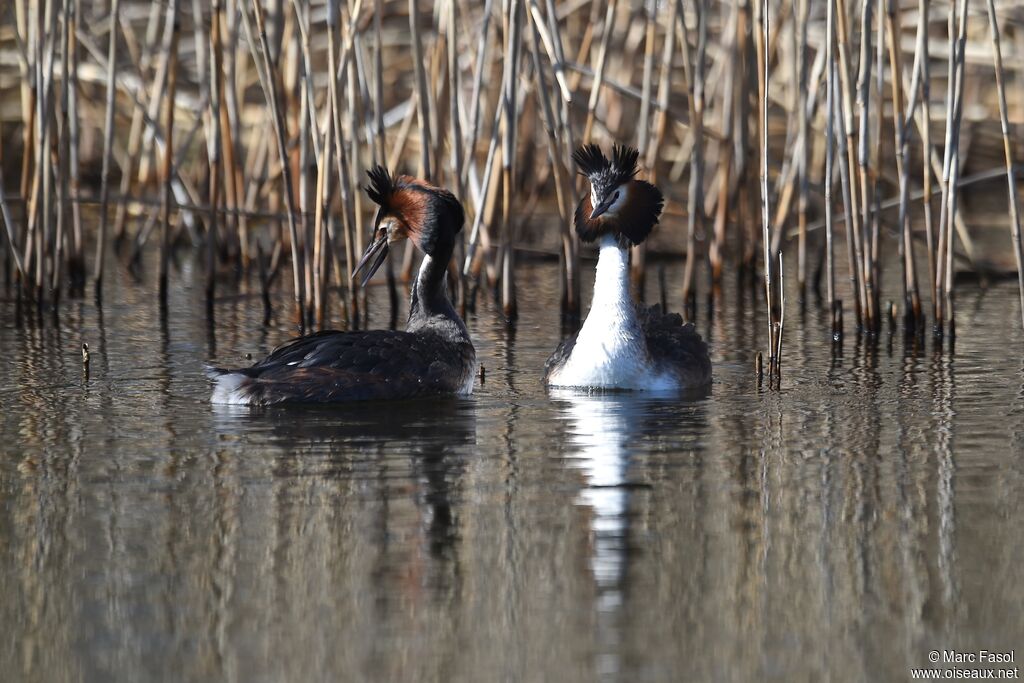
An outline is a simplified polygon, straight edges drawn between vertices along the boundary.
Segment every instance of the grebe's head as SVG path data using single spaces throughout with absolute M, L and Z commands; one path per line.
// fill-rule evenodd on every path
M 575 228 L 582 242 L 591 242 L 606 234 L 613 234 L 622 246 L 637 245 L 644 241 L 658 221 L 664 203 L 663 194 L 653 185 L 641 180 L 636 180 L 638 152 L 636 148 L 614 145 L 610 161 L 596 144 L 580 146 L 573 154 L 579 173 L 586 176 L 590 183 L 590 192 L 583 197 L 575 212 Z
M 353 272 L 353 279 L 365 268 L 361 285 L 365 285 L 386 259 L 390 244 L 410 238 L 418 249 L 434 258 L 448 259 L 454 249 L 456 237 L 464 222 L 464 208 L 451 192 L 407 175 L 392 176 L 383 166 L 379 165 L 367 171 L 370 183 L 366 188 L 367 195 L 379 206 L 374 223 L 373 238 Z

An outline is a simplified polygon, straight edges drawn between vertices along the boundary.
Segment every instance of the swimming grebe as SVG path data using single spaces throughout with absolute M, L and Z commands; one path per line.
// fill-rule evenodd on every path
M 707 346 L 690 323 L 684 325 L 679 314 L 663 314 L 658 305 L 648 308 L 634 304 L 629 291 L 628 266 L 628 247 L 643 242 L 658 221 L 664 202 L 661 192 L 652 184 L 636 179 L 638 150 L 615 145 L 611 161 L 594 145 L 585 145 L 572 154 L 580 173 L 588 177 L 592 188 L 576 208 L 574 221 L 577 234 L 583 242 L 599 241 L 600 249 L 591 308 L 583 325 L 576 335 L 563 341 L 546 363 L 544 379 L 547 386 L 632 390 L 668 391 L 703 387 L 711 381 L 711 366 Z
M 407 238 L 425 255 L 412 289 L 407 331 L 323 331 L 291 340 L 251 367 L 238 369 L 207 368 L 207 376 L 214 380 L 213 403 L 265 405 L 287 402 L 328 402 L 377 399 L 395 399 L 472 392 L 476 368 L 475 350 L 465 325 L 451 305 L 446 292 L 445 273 L 465 218 L 463 208 L 452 193 L 409 176 L 392 177 L 385 168 L 378 166 L 368 172 L 370 184 L 365 191 L 378 206 L 373 239 L 352 274 L 354 279 L 364 268 L 363 286 L 384 262 L 391 244 Z

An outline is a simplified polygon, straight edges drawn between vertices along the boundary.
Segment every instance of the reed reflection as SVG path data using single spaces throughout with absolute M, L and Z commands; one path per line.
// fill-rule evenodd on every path
M 291 496 L 301 480 L 313 477 L 318 485 L 330 488 L 339 497 L 352 494 L 353 482 L 371 489 L 362 493 L 379 502 L 375 536 L 381 550 L 377 577 L 404 573 L 403 563 L 426 561 L 425 576 L 431 584 L 449 584 L 458 573 L 458 502 L 467 450 L 476 440 L 476 421 L 471 402 L 453 398 L 434 401 L 359 403 L 336 406 L 304 406 L 259 410 L 220 405 L 213 408 L 216 431 L 242 439 L 250 445 L 277 451 L 270 466 L 277 486 L 283 486 Z M 388 553 L 390 538 L 418 538 L 415 557 L 399 558 Z M 378 585 L 383 594 L 395 586 Z M 416 515 L 407 516 L 411 503 Z
M 1019 335 L 994 348 L 991 342 L 1017 292 L 993 289 L 974 312 L 964 306 L 955 354 L 933 342 L 858 340 L 848 319 L 845 345 L 832 345 L 824 318 L 787 328 L 782 391 L 756 391 L 749 350 L 761 347 L 760 293 L 727 277 L 713 319 L 716 359 L 715 395 L 696 403 L 643 396 L 546 394 L 536 372 L 555 343 L 556 288 L 522 290 L 520 331 L 513 336 L 489 308 L 474 324 L 488 376 L 471 400 L 263 410 L 210 405 L 199 367 L 220 347 L 260 353 L 292 333 L 287 320 L 261 328 L 259 308 L 219 299 L 216 329 L 206 328 L 201 290 L 172 289 L 167 325 L 140 292 L 108 281 L 106 312 L 65 302 L 58 327 L 32 314 L 17 328 L 13 302 L 0 301 L 0 428 L 0 539 L 9 551 L 0 557 L 0 626 L 0 662 L 16 681 L 147 679 L 202 680 L 670 680 L 890 680 L 921 664 L 930 647 L 1006 647 L 1019 640 L 1021 516 L 1024 366 L 1004 357 Z M 83 383 L 79 346 L 84 339 L 92 351 L 91 377 Z M 555 282 L 548 265 L 535 266 L 539 283 Z

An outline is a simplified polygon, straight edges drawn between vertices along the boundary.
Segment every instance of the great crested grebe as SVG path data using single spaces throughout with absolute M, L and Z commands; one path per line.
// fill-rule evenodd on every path
M 365 191 L 378 206 L 373 239 L 353 272 L 353 278 L 366 268 L 361 285 L 365 285 L 386 259 L 391 244 L 407 238 L 425 255 L 412 289 L 409 317 L 405 331 L 378 330 L 345 332 L 323 331 L 291 340 L 251 367 L 236 369 L 206 368 L 207 376 L 214 380 L 213 403 L 265 405 L 287 402 L 329 402 L 378 399 L 398 399 L 437 395 L 472 393 L 476 369 L 476 354 L 466 327 L 451 305 L 446 292 L 445 273 L 465 218 L 463 208 L 451 192 L 403 174 L 393 178 L 385 168 L 378 166 L 368 172 L 370 184 Z
M 573 155 L 579 171 L 589 179 L 592 188 L 576 208 L 574 222 L 577 233 L 583 242 L 599 241 L 600 248 L 591 308 L 583 325 L 576 335 L 563 341 L 545 364 L 544 382 L 549 386 L 607 389 L 663 391 L 692 389 L 706 386 L 711 381 L 711 365 L 706 345 L 690 323 L 684 325 L 679 314 L 665 314 L 656 306 L 648 308 L 635 304 L 629 292 L 628 265 L 628 247 L 644 241 L 658 221 L 664 202 L 661 192 L 652 184 L 636 179 L 638 150 L 615 145 L 611 161 L 593 144 L 580 147 Z

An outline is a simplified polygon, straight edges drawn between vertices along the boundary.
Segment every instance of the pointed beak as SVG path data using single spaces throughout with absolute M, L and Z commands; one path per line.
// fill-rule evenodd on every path
M 613 202 L 613 197 L 607 197 L 603 200 L 597 206 L 593 208 L 590 218 L 592 220 L 600 216 L 605 213 Z
M 380 230 L 379 235 L 368 247 L 362 256 L 352 273 L 352 279 L 356 279 L 359 273 L 372 261 L 372 263 L 367 269 L 359 285 L 363 288 L 381 266 L 385 260 L 389 251 L 387 230 Z

